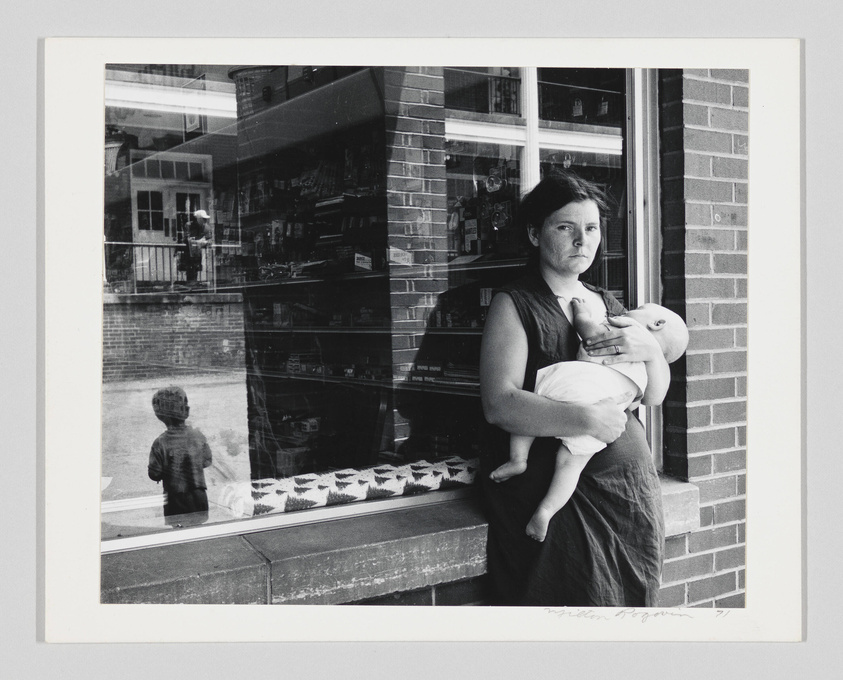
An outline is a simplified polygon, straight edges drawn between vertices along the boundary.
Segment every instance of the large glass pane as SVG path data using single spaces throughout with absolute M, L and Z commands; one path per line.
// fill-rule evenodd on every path
M 569 169 L 601 186 L 610 198 L 601 266 L 591 275 L 591 282 L 609 290 L 625 305 L 629 303 L 629 285 L 630 271 L 628 245 L 628 232 L 625 113 L 626 109 L 626 75 L 624 69 L 562 69 L 540 68 L 539 72 L 541 129 L 542 145 L 540 155 L 542 174 L 553 168 Z
M 520 115 L 520 69 L 513 67 L 449 67 L 444 70 L 445 86 L 445 106 L 450 109 L 486 114 L 497 114 Z
M 625 71 L 621 69 L 547 68 L 538 68 L 539 90 L 539 116 L 540 120 L 617 127 L 621 127 L 625 120 Z
M 522 273 L 527 246 L 515 220 L 524 174 L 519 69 L 486 68 L 197 65 L 114 65 L 106 73 L 105 259 L 102 526 L 104 539 L 156 533 L 196 523 L 208 524 L 471 485 L 482 419 L 478 386 L 480 338 L 493 289 Z M 625 241 L 623 142 L 621 129 L 562 120 L 541 121 L 541 167 L 571 167 L 604 184 L 618 200 L 607 243 L 610 258 L 601 279 L 623 296 Z M 446 118 L 461 122 L 456 134 L 446 135 Z M 496 140 L 503 125 L 511 128 L 507 143 Z

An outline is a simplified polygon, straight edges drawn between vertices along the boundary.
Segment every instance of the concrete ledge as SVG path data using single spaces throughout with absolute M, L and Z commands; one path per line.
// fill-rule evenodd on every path
M 248 535 L 245 539 L 270 562 L 271 600 L 272 604 L 340 604 L 462 580 L 485 573 L 485 550 L 487 525 L 475 502 L 468 499 L 368 516 L 327 522 L 317 527 L 312 525 L 288 528 Z
M 662 476 L 660 480 L 661 484 L 666 536 L 674 536 L 694 531 L 700 527 L 700 507 L 699 488 L 693 484 Z
M 210 540 L 171 545 L 103 555 L 101 559 L 101 603 L 140 604 L 266 604 L 268 564 L 240 537 L 227 537 Z
M 108 554 L 102 557 L 102 602 L 113 603 L 370 604 L 456 604 L 483 598 L 463 591 L 481 588 L 477 578 L 485 574 L 487 524 L 474 498 L 369 515 L 229 537 Z M 661 479 L 667 536 L 673 536 L 699 529 L 699 490 L 695 485 L 665 477 Z

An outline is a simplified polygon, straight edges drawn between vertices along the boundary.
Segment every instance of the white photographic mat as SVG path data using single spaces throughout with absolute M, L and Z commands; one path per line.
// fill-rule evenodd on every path
M 722 40 L 714 39 L 462 39 L 223 39 L 57 38 L 45 41 L 45 244 L 46 254 L 45 592 L 46 640 L 59 642 L 294 641 L 612 641 L 797 641 L 803 634 L 802 480 L 801 247 L 800 53 L 797 40 L 773 39 Z M 745 609 L 567 609 L 472 607 L 453 608 L 415 607 L 100 605 L 99 536 L 101 398 L 103 153 L 104 66 L 112 62 L 255 64 L 261 63 L 483 65 L 500 63 L 567 67 L 704 68 L 748 69 L 750 74 L 749 309 L 747 468 L 747 592 Z M 780 310 L 789 310 L 784 324 Z

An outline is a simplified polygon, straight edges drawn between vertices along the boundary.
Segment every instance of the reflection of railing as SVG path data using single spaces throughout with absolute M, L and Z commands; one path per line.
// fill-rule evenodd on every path
M 483 113 L 498 113 L 520 115 L 520 78 L 508 76 L 496 75 L 470 70 L 447 67 L 444 71 L 445 89 L 445 104 L 446 108 Z
M 105 242 L 106 284 L 109 290 L 116 292 L 137 292 L 147 290 L 173 289 L 182 284 L 190 284 L 184 271 L 179 271 L 179 254 L 184 247 L 176 243 L 169 244 L 118 242 Z M 195 283 L 211 291 L 216 290 L 217 284 L 234 282 L 237 278 L 236 268 L 229 265 L 240 253 L 240 246 L 236 244 L 214 244 L 202 248 L 202 265 L 197 274 Z
M 623 95 L 616 91 L 543 82 L 539 82 L 539 103 L 540 119 L 548 121 L 583 123 L 602 125 L 619 126 L 623 123 L 624 103 Z

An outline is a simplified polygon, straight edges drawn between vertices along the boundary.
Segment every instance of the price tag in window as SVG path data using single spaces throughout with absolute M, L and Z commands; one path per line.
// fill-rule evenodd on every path
M 389 262 L 392 263 L 402 265 L 411 265 L 413 262 L 413 258 L 412 253 L 403 250 L 392 246 L 389 246 L 388 253 Z
M 354 253 L 354 264 L 355 268 L 362 270 L 368 271 L 372 271 L 372 258 L 368 256 L 361 253 Z

